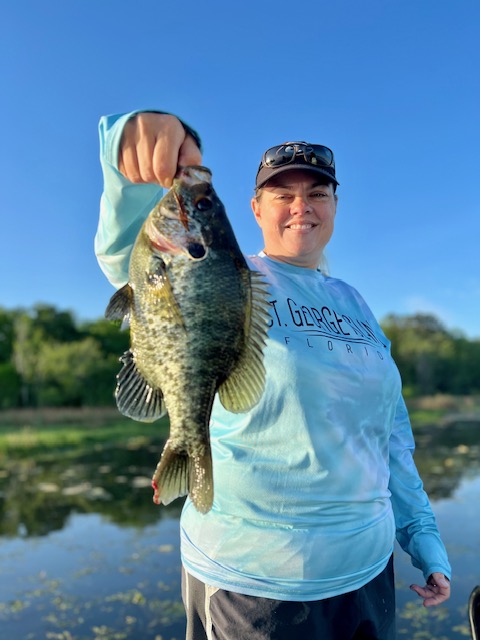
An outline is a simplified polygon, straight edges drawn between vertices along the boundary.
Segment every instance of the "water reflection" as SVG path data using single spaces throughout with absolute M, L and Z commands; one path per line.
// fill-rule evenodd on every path
M 426 489 L 432 500 L 450 497 L 459 486 L 463 478 L 480 472 L 480 422 L 475 420 L 467 421 L 448 421 L 439 425 L 426 426 L 415 430 L 416 449 L 415 460 Z
M 175 517 L 180 513 L 182 501 L 178 500 L 167 507 L 152 508 L 151 478 L 164 443 L 159 440 L 130 440 L 127 446 L 97 446 L 87 452 L 71 452 L 28 459 L 6 460 L 0 469 L 0 536 L 41 536 L 55 530 L 61 530 L 72 513 L 97 513 L 122 526 L 130 525 L 141 527 L 154 523 L 163 517 Z M 424 427 L 416 432 L 417 448 L 415 459 L 431 499 L 447 498 L 452 495 L 464 477 L 480 471 L 480 424 L 471 423 L 452 423 L 443 427 Z
M 141 443 L 133 441 L 126 446 L 98 446 L 87 452 L 77 453 L 73 451 L 54 456 L 46 455 L 37 458 L 10 460 L 4 462 L 0 474 L 0 536 L 41 536 L 63 528 L 72 513 L 97 513 L 122 526 L 132 525 L 142 527 L 154 523 L 163 517 L 178 517 L 182 504 L 180 500 L 167 507 L 156 508 L 152 504 L 151 478 L 164 444 L 160 441 L 142 439 Z

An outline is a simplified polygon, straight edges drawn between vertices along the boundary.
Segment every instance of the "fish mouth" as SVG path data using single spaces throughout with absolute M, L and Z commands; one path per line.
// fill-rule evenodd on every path
M 182 248 L 177 244 L 169 240 L 163 235 L 159 233 L 153 224 L 148 224 L 147 220 L 147 225 L 146 232 L 151 246 L 155 252 L 165 253 L 170 254 L 176 254 L 181 252 Z
M 178 253 L 181 249 L 179 248 L 180 242 L 176 242 L 172 239 L 170 239 L 161 233 L 151 218 L 147 218 L 145 225 L 145 232 L 148 238 L 150 244 L 153 249 L 159 252 L 166 253 Z M 176 220 L 178 219 L 178 213 L 173 215 L 173 211 L 168 213 L 172 215 L 165 215 L 166 211 L 163 211 L 164 216 Z
M 198 238 L 186 235 L 174 239 L 170 239 L 160 233 L 153 223 L 147 219 L 146 228 L 146 232 L 153 251 L 157 254 L 168 254 L 173 256 L 183 254 L 192 260 L 197 261 L 201 261 L 205 259 L 209 252 L 208 248 L 204 243 L 202 238 Z

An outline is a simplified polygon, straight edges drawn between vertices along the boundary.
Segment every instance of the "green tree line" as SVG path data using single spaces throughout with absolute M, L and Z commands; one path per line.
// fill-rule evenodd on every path
M 120 368 L 119 358 L 128 347 L 130 334 L 118 325 L 104 319 L 78 323 L 71 311 L 62 311 L 49 304 L 38 304 L 30 309 L 8 310 L 0 307 L 0 409 L 23 407 L 68 406 L 114 406 L 115 377 Z M 469 340 L 459 333 L 450 331 L 434 315 L 418 314 L 410 316 L 389 315 L 381 324 L 392 344 L 392 352 L 400 371 L 406 395 L 424 395 L 436 393 L 463 395 L 480 392 L 480 340 Z
M 404 395 L 411 396 L 428 395 L 438 393 L 461 395 L 475 394 L 480 392 L 480 339 L 470 340 L 458 331 L 449 331 L 438 318 L 430 314 L 417 314 L 410 316 L 392 315 L 387 316 L 382 323 L 383 330 L 392 343 L 392 354 L 402 376 Z
M 38 304 L 28 310 L 7 310 L 0 307 L 0 409 L 23 407 L 68 406 L 114 406 L 113 392 L 115 387 L 115 377 L 120 368 L 119 357 L 129 346 L 129 333 L 120 329 L 119 325 L 103 319 L 78 324 L 70 311 L 60 311 L 48 304 Z

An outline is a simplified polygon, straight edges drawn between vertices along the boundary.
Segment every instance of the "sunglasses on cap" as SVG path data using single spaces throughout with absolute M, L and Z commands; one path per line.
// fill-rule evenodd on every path
M 260 165 L 259 170 L 263 167 L 273 168 L 278 167 L 294 162 L 298 156 L 303 156 L 305 163 L 315 166 L 335 168 L 334 155 L 332 150 L 322 145 L 310 144 L 303 142 L 288 142 L 281 145 L 272 147 L 265 152 L 262 158 Z

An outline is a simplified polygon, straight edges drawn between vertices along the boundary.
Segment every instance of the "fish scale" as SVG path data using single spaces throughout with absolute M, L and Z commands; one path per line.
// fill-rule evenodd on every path
M 263 392 L 265 376 L 263 354 L 267 333 L 269 310 L 267 286 L 259 274 L 250 270 L 240 250 L 223 205 L 212 187 L 210 170 L 203 167 L 185 167 L 178 172 L 171 189 L 151 212 L 140 231 L 132 252 L 128 283 L 113 296 L 105 314 L 110 319 L 130 317 L 131 349 L 121 358 L 124 365 L 117 378 L 116 399 L 119 410 L 135 420 L 152 421 L 169 412 L 170 433 L 153 477 L 154 502 L 166 504 L 188 493 L 198 511 L 206 512 L 212 507 L 214 491 L 209 429 L 212 405 L 217 392 L 225 409 L 235 412 L 247 411 L 257 403 Z

